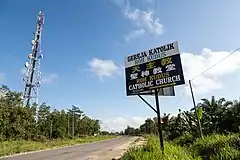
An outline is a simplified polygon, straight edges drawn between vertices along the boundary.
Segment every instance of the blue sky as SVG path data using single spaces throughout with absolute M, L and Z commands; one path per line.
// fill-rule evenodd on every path
M 127 97 L 125 92 L 124 65 L 124 56 L 175 41 L 179 42 L 184 72 L 186 80 L 190 79 L 232 51 L 239 47 L 240 21 L 238 20 L 240 1 L 234 0 L 230 3 L 224 0 L 196 1 L 184 0 L 180 1 L 140 0 L 74 0 L 66 1 L 62 0 L 54 1 L 44 0 L 40 1 L 34 0 L 0 0 L 0 17 L 1 21 L 0 34 L 0 53 L 1 57 L 0 70 L 0 84 L 6 84 L 12 89 L 22 92 L 24 86 L 22 81 L 23 75 L 21 71 L 27 59 L 27 55 L 31 52 L 31 42 L 36 26 L 36 19 L 39 11 L 43 10 L 46 16 L 45 25 L 43 29 L 42 48 L 44 58 L 41 62 L 41 70 L 43 74 L 43 83 L 40 89 L 40 102 L 45 101 L 59 109 L 67 109 L 73 104 L 80 106 L 90 117 L 101 119 L 107 127 L 117 130 L 122 129 L 128 124 L 135 126 L 139 125 L 147 117 L 152 117 L 156 114 L 136 97 Z M 194 80 L 193 85 L 197 101 L 201 98 L 213 95 L 230 99 L 237 99 L 239 95 L 236 87 L 239 83 L 240 53 L 239 51 L 207 73 Z M 168 113 L 177 113 L 178 108 L 187 109 L 192 107 L 188 85 L 176 86 L 176 97 L 161 97 L 161 111 Z M 153 103 L 153 97 L 147 97 Z

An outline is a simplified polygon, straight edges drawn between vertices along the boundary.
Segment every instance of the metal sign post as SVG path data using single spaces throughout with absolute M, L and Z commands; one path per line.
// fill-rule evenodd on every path
M 158 127 L 158 131 L 159 135 L 160 145 L 162 152 L 163 155 L 164 153 L 164 146 L 163 137 L 162 130 L 161 115 L 160 109 L 159 98 L 159 89 L 155 89 L 154 92 L 155 99 L 156 103 L 156 109 L 143 98 L 140 94 L 138 95 L 140 99 L 148 105 L 157 115 L 158 125 L 157 125 Z
M 157 112 L 158 126 L 159 137 L 161 149 L 163 154 L 164 154 L 164 146 L 163 139 L 162 128 L 161 117 L 160 112 L 160 108 L 158 94 L 157 89 L 155 89 L 155 96 L 156 106 Z

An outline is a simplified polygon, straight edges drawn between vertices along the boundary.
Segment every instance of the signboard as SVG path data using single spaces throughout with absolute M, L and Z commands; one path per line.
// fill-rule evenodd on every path
M 172 43 L 168 44 L 142 52 L 132 55 L 126 57 L 125 60 L 126 87 L 127 96 L 134 95 L 148 91 L 152 92 L 151 90 L 158 88 L 162 88 L 179 85 L 185 84 L 182 67 L 179 50 L 177 41 Z
M 160 88 L 159 87 L 158 95 L 161 96 L 175 96 L 175 91 L 173 86 L 170 87 Z M 133 93 L 130 95 L 139 95 L 137 94 L 142 95 L 149 95 L 154 96 L 155 94 L 155 90 L 148 90 L 150 91 L 145 91 L 138 93 Z

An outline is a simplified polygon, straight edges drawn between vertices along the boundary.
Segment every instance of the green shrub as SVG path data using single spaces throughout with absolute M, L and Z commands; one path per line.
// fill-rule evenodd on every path
M 187 132 L 185 134 L 175 139 L 173 142 L 178 145 L 183 146 L 188 146 L 192 145 L 195 140 L 195 139 L 192 135 Z
M 215 134 L 215 135 L 208 136 L 203 139 L 197 139 L 195 143 L 191 146 L 191 149 L 194 155 L 195 154 L 201 156 L 204 160 L 213 159 L 218 159 L 231 160 L 237 157 L 240 159 L 240 157 L 238 157 L 240 153 L 240 139 L 239 135 L 235 134 L 227 135 L 219 135 Z
M 0 134 L 0 142 L 3 142 L 5 140 Z
M 235 148 L 228 146 L 224 146 L 226 147 L 220 148 L 217 152 L 216 150 L 216 155 L 211 156 L 210 159 L 211 160 L 240 160 L 240 151 Z
M 169 160 L 240 160 L 240 134 L 221 135 L 217 135 L 217 134 L 209 136 L 204 137 L 204 139 L 198 138 L 196 141 L 190 134 L 186 134 L 182 136 L 175 140 L 170 142 L 164 142 L 165 150 L 165 154 L 163 156 L 159 146 L 159 142 L 157 137 L 149 136 L 148 135 L 146 144 L 141 147 L 135 148 L 131 148 L 122 158 L 122 160 L 162 160 L 160 159 Z M 179 146 L 183 145 L 184 147 Z M 188 146 L 185 145 L 188 144 Z

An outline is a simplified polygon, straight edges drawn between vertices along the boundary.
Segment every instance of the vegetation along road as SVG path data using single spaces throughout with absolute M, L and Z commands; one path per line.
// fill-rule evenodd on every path
M 91 159 L 91 160 L 104 158 L 103 159 L 107 158 L 108 160 L 108 157 L 101 157 L 100 153 L 106 153 L 106 151 L 110 152 L 116 148 L 117 148 L 122 145 L 130 142 L 134 140 L 136 138 L 134 137 L 123 136 L 121 137 L 112 139 L 98 142 L 92 142 L 94 143 L 76 145 L 57 149 L 42 151 L 23 154 L 12 156 L 1 158 L 0 159 L 1 160 L 67 160 L 80 160 L 78 159 L 84 160 Z M 117 152 L 112 154 L 111 156 L 115 156 L 114 154 L 118 154 L 120 150 L 117 150 Z

